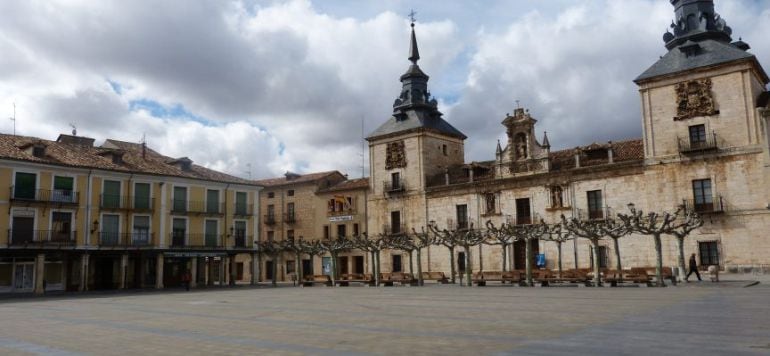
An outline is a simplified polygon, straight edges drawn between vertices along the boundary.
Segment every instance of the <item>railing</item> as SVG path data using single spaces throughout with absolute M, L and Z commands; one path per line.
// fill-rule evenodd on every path
M 283 221 L 288 224 L 292 224 L 296 222 L 296 214 L 292 212 L 284 215 L 284 217 Z
M 253 205 L 249 204 L 236 204 L 238 203 L 234 204 L 234 208 L 233 212 L 234 216 L 245 217 L 251 217 L 253 214 Z
M 705 140 L 700 140 L 694 141 L 689 137 L 678 137 L 678 144 L 679 152 L 684 153 L 702 152 L 705 151 L 717 150 L 718 146 L 717 135 L 713 131 L 710 135 L 706 135 Z
M 152 244 L 154 234 L 150 232 L 117 233 L 111 232 L 99 232 L 99 246 L 111 247 L 135 247 L 148 246 Z
M 240 236 L 236 235 L 234 239 L 234 247 L 239 248 L 247 248 L 252 247 L 253 243 L 253 237 L 251 236 L 244 235 Z
M 267 225 L 275 225 L 276 223 L 275 215 L 273 214 L 266 214 L 264 217 L 264 223 Z
M 611 208 L 607 207 L 604 207 L 599 209 L 593 210 L 587 210 L 577 209 L 576 217 L 580 220 L 600 220 L 611 219 L 613 217 Z
M 20 230 L 8 229 L 8 237 L 9 245 L 45 244 L 49 243 L 54 244 L 74 244 L 76 241 L 77 231 L 64 232 L 56 230 Z
M 172 200 L 172 205 L 171 212 L 185 214 L 190 213 L 197 214 L 220 215 L 224 214 L 225 205 L 224 203 L 199 201 L 177 200 Z
M 383 232 L 388 235 L 391 235 L 404 233 L 408 232 L 405 224 L 395 225 L 389 224 L 385 224 L 387 225 L 383 225 Z
M 327 211 L 327 216 L 338 216 L 351 215 L 355 215 L 355 209 L 351 209 L 345 209 L 341 211 Z
M 531 225 L 533 220 L 532 217 L 533 216 L 515 216 L 514 219 L 514 224 L 517 225 Z
M 12 201 L 40 202 L 43 203 L 68 204 L 79 204 L 79 193 L 71 190 L 60 190 L 30 189 L 24 187 L 14 186 L 10 186 L 10 196 Z
M 123 210 L 146 211 L 152 211 L 154 208 L 154 198 L 138 196 L 126 196 L 116 195 L 100 194 L 100 209 L 105 210 Z
M 723 213 L 725 210 L 725 205 L 722 196 L 716 196 L 711 199 L 711 201 L 699 201 L 697 202 L 693 199 L 688 200 L 684 200 L 684 204 L 686 209 L 690 211 L 693 211 L 699 214 L 708 214 Z
M 383 190 L 388 194 L 394 194 L 401 193 L 406 191 L 406 185 L 404 181 L 384 181 L 383 184 Z
M 171 247 L 176 248 L 219 248 L 223 247 L 223 243 L 225 236 L 220 234 L 203 234 L 199 233 L 195 234 L 186 234 L 174 233 L 170 233 Z

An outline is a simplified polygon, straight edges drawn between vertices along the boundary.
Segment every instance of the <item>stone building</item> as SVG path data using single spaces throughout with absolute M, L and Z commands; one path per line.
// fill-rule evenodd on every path
M 642 100 L 642 139 L 590 144 L 572 149 L 553 151 L 547 135 L 538 140 L 535 133 L 536 115 L 520 107 L 502 120 L 508 142 L 498 145 L 493 160 L 465 163 L 463 145 L 466 136 L 442 119 L 427 87 L 428 77 L 417 65 L 419 55 L 413 27 L 409 52 L 410 68 L 400 77 L 404 88 L 394 104 L 393 116 L 369 136 L 371 191 L 368 202 L 370 232 L 393 233 L 434 224 L 440 227 L 461 228 L 486 222 L 524 224 L 540 221 L 558 222 L 561 216 L 603 220 L 625 210 L 630 202 L 643 211 L 673 211 L 682 205 L 703 215 L 706 223 L 686 240 L 686 253 L 697 253 L 700 265 L 716 265 L 731 270 L 768 266 L 770 259 L 770 190 L 768 186 L 770 111 L 767 75 L 745 41 L 733 41 L 725 20 L 715 13 L 712 0 L 672 0 L 677 20 L 663 37 L 668 52 L 635 80 Z M 651 237 L 632 235 L 621 239 L 620 248 L 624 266 L 653 266 L 655 255 Z M 471 252 L 472 269 L 501 270 L 500 247 L 481 246 Z M 592 263 L 590 247 L 585 241 L 573 241 L 563 249 L 564 266 L 587 267 Z M 423 260 L 423 270 L 450 271 L 449 261 L 456 260 L 462 265 L 462 251 L 450 257 L 446 248 L 433 246 Z M 535 244 L 534 253 L 544 253 L 547 266 L 555 266 L 556 245 L 542 240 Z M 514 268 L 522 268 L 525 256 L 523 246 L 515 243 L 507 253 Z M 667 237 L 664 241 L 664 264 L 676 266 L 676 243 Z M 613 265 L 612 243 L 605 242 L 599 253 L 601 265 Z M 383 256 L 383 271 L 388 271 L 394 259 Z
M 188 157 L 173 158 L 162 155 L 144 145 L 107 139 L 101 146 L 94 146 L 94 139 L 71 135 L 62 135 L 55 141 L 23 136 L 0 135 L 0 225 L 8 234 L 0 234 L 0 292 L 37 292 L 60 290 L 80 290 L 180 286 L 182 273 L 190 271 L 193 285 L 224 284 L 238 281 L 251 282 L 249 269 L 255 253 L 253 242 L 258 226 L 252 210 L 261 188 L 254 183 L 195 165 Z

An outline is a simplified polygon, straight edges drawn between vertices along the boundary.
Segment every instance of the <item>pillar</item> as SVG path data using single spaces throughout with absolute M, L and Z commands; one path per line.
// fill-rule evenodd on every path
M 232 255 L 231 257 L 230 255 L 230 285 L 234 285 L 236 284 L 237 276 L 237 262 L 236 255 Z
M 256 285 L 259 280 L 260 267 L 259 264 L 260 262 L 258 257 L 258 253 L 252 253 L 252 261 L 251 265 L 252 269 L 251 274 L 251 285 Z
M 80 260 L 80 282 L 78 287 L 78 291 L 82 292 L 88 290 L 88 271 L 89 255 L 86 253 L 82 253 Z
M 140 288 L 145 288 L 147 281 L 146 282 L 147 257 L 143 254 L 141 254 L 138 259 L 139 267 L 139 282 Z
M 226 274 L 226 270 L 228 263 L 227 264 L 228 258 L 225 256 L 221 256 L 220 259 L 219 267 L 218 272 L 219 276 L 219 284 L 220 286 L 224 286 L 226 281 L 225 282 Z
M 127 286 L 127 275 L 128 263 L 129 255 L 124 253 L 121 257 L 120 270 L 120 274 L 119 289 L 125 289 Z
M 195 288 L 197 285 L 197 269 L 198 261 L 197 257 L 192 257 L 191 260 L 190 277 L 191 275 L 190 286 L 191 288 Z
M 209 286 L 213 285 L 213 270 L 212 266 L 213 262 L 213 257 L 209 257 L 207 258 L 206 269 L 207 269 L 206 276 L 206 284 Z
M 34 269 L 34 288 L 33 290 L 35 294 L 43 294 L 45 291 L 45 283 L 44 279 L 45 275 L 45 254 L 41 253 L 36 255 Z
M 164 288 L 163 282 L 164 262 L 164 256 L 162 253 L 158 253 L 156 259 L 156 278 L 155 287 L 156 289 L 160 289 Z

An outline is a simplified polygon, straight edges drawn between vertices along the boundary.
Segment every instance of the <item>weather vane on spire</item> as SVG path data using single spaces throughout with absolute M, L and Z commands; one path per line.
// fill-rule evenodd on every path
M 417 13 L 412 9 L 408 15 L 411 21 L 413 27 L 416 20 L 415 16 Z

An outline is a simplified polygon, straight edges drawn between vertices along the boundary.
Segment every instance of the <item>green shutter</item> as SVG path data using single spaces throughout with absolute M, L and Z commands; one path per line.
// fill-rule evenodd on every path
M 120 208 L 120 204 L 121 198 L 120 194 L 121 192 L 121 184 L 119 181 L 115 181 L 105 180 L 102 201 L 102 206 L 106 208 Z
M 237 192 L 236 195 L 236 206 L 235 204 L 236 215 L 240 215 L 243 216 L 247 215 L 247 193 L 243 192 Z
M 137 183 L 135 185 L 134 208 L 137 209 L 150 209 L 150 184 L 146 183 Z
M 15 181 L 14 186 L 14 198 L 21 199 L 35 199 L 36 183 L 36 174 L 17 172 Z
M 207 247 L 216 247 L 217 245 L 218 225 L 218 221 L 214 220 L 205 220 L 205 243 Z
M 211 213 L 219 213 L 219 191 L 217 190 L 207 190 L 206 208 L 206 212 Z
M 173 202 L 173 210 L 176 211 L 183 212 L 187 210 L 187 191 L 186 187 L 174 187 Z

